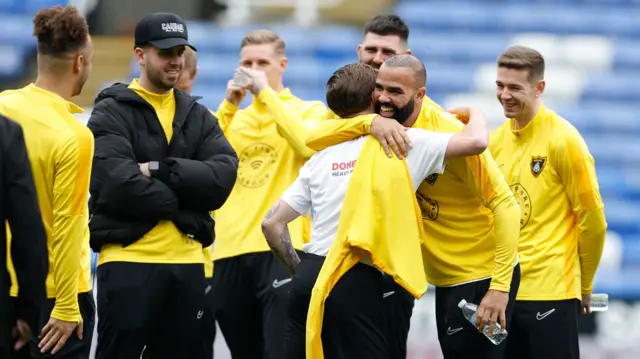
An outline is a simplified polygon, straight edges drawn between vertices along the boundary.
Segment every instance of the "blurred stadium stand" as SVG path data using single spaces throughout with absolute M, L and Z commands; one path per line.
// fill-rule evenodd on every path
M 390 9 L 405 19 L 411 27 L 410 48 L 426 64 L 428 73 L 428 94 L 445 107 L 462 103 L 482 105 L 494 126 L 504 121 L 500 106 L 495 98 L 495 61 L 499 53 L 511 45 L 518 44 L 536 48 L 546 57 L 547 65 L 545 102 L 575 125 L 581 131 L 595 158 L 610 231 L 602 266 L 598 273 L 596 291 L 609 293 L 612 299 L 640 302 L 640 140 L 640 117 L 636 108 L 640 100 L 640 0 L 455 0 L 305 1 L 317 11 L 310 15 L 309 9 L 292 6 L 297 0 L 272 2 L 253 0 L 227 0 L 228 15 L 216 25 L 211 21 L 189 21 L 190 39 L 198 49 L 200 70 L 193 94 L 203 96 L 202 103 L 214 110 L 223 98 L 226 83 L 237 66 L 240 40 L 248 30 L 267 27 L 277 31 L 286 41 L 289 63 L 284 82 L 300 97 L 307 100 L 324 100 L 324 83 L 334 70 L 347 63 L 357 61 L 356 46 L 362 39 L 361 26 L 367 19 L 395 3 Z M 30 80 L 35 42 L 32 36 L 32 16 L 38 8 L 67 1 L 55 0 L 0 0 L 0 20 L 10 32 L 0 33 L 0 51 L 4 55 L 0 65 L 0 82 L 6 88 Z M 139 73 L 136 63 L 131 60 L 131 38 L 94 38 L 96 51 L 93 74 L 77 104 L 89 107 L 98 90 L 112 81 L 128 81 Z M 280 21 L 274 26 L 249 25 L 256 10 L 272 20 L 275 15 L 287 15 L 290 22 Z M 634 311 L 615 303 L 612 308 L 630 314 L 606 316 L 606 325 L 619 326 L 622 320 L 632 318 Z M 608 335 L 623 338 L 625 333 Z M 248 105 L 251 100 L 249 96 L 242 105 Z

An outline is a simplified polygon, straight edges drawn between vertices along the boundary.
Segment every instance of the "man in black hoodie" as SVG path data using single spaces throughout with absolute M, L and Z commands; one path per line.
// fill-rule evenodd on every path
M 0 358 L 11 358 L 15 349 L 19 349 L 26 344 L 30 336 L 39 334 L 38 313 L 46 298 L 45 282 L 48 271 L 48 258 L 47 239 L 39 207 L 31 168 L 21 127 L 16 123 L 0 116 Z M 12 236 L 10 248 L 11 256 L 19 287 L 18 297 L 11 301 L 9 295 L 9 290 L 12 283 L 7 270 L 7 228 L 5 222 L 11 227 Z
M 88 126 L 95 136 L 95 151 L 91 184 L 91 245 L 94 251 L 99 251 L 98 272 L 98 340 L 96 358 L 138 359 L 143 349 L 154 359 L 191 357 L 200 339 L 197 334 L 203 314 L 205 281 L 202 250 L 214 241 L 214 222 L 209 212 L 220 208 L 230 194 L 236 180 L 238 161 L 236 154 L 224 136 L 216 118 L 193 98 L 175 87 L 184 64 L 185 45 L 190 47 L 186 23 L 174 13 L 156 13 L 145 17 L 137 24 L 135 32 L 135 55 L 142 69 L 140 79 L 134 79 L 130 85 L 116 84 L 99 93 Z

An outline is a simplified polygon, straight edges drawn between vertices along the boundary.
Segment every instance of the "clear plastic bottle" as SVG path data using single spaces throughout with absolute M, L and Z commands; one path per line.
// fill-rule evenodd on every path
M 592 312 L 607 311 L 609 302 L 608 294 L 604 293 L 594 293 L 591 297 L 591 304 L 590 308 Z
M 476 304 L 468 303 L 464 299 L 459 302 L 458 306 L 462 311 L 464 316 L 471 324 L 475 326 L 476 314 L 478 307 Z M 493 336 L 489 337 L 489 325 L 485 326 L 483 333 L 493 344 L 498 345 L 507 337 L 507 331 L 502 329 L 499 323 L 497 322 L 493 332 Z

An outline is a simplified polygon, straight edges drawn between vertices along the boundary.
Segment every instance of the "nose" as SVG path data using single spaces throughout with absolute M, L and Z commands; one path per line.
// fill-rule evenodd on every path
M 377 65 L 381 65 L 385 60 L 386 59 L 382 52 L 383 51 L 377 51 L 375 56 L 373 60 L 373 62 L 377 64 Z
M 391 100 L 389 96 L 387 95 L 386 91 L 381 91 L 378 98 L 378 102 L 385 104 L 387 104 L 391 102 Z

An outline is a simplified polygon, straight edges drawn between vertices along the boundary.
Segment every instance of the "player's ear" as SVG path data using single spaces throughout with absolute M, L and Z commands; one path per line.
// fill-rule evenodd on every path
M 410 49 L 406 49 L 404 53 L 408 55 L 412 55 L 412 50 Z
M 546 85 L 546 84 L 545 80 L 541 80 L 537 82 L 536 87 L 536 97 L 540 97 L 543 93 L 545 89 Z
M 426 87 L 420 87 L 416 92 L 416 98 L 418 99 L 422 99 L 425 95 L 426 97 Z
M 357 47 L 357 53 L 358 59 L 361 59 L 361 53 L 363 49 L 363 45 L 361 44 L 360 43 Z
M 144 51 L 142 48 L 138 47 L 136 47 L 134 51 L 135 52 L 135 56 L 137 61 L 140 66 L 145 66 Z

